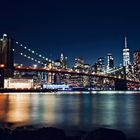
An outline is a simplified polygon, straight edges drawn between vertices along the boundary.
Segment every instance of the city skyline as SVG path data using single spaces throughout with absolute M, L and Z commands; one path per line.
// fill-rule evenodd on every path
M 129 65 L 133 65 L 134 60 L 134 57 L 133 57 L 132 58 L 130 62 L 131 55 L 133 56 L 134 53 L 135 51 L 139 51 L 138 49 L 134 50 L 132 54 L 131 53 L 130 54 L 130 49 L 128 47 L 127 37 L 125 35 L 124 42 L 124 48 L 122 50 L 122 61 L 123 63 L 118 64 L 120 65 L 115 65 L 114 62 L 114 55 L 113 57 L 112 52 L 106 54 L 106 56 L 100 56 L 100 55 L 96 58 L 95 62 L 91 64 L 86 61 L 85 62 L 85 58 L 77 55 L 78 56 L 75 56 L 72 62 L 68 61 L 68 57 L 70 56 L 67 56 L 63 53 L 62 52 L 58 55 L 61 57 L 58 57 L 55 59 L 54 60 L 49 58 L 44 55 L 43 55 L 35 50 L 30 49 L 28 46 L 24 45 L 21 43 L 16 41 L 16 39 L 14 39 L 6 34 L 3 34 L 3 38 L 1 38 L 1 41 L 7 38 L 8 39 L 12 40 L 12 46 L 14 53 L 14 58 L 15 56 L 14 63 L 15 65 L 20 64 L 24 65 L 28 65 L 28 63 L 33 64 L 31 65 L 36 65 L 40 63 L 41 65 L 40 61 L 39 63 L 27 57 L 29 56 L 24 56 L 24 53 L 19 53 L 19 51 L 23 51 L 24 52 L 26 50 L 30 52 L 32 54 L 36 53 L 39 57 L 43 56 L 41 57 L 45 60 L 46 59 L 50 61 L 50 60 L 57 63 L 58 61 L 60 62 L 63 60 L 61 59 L 66 59 L 67 63 L 69 67 L 74 67 L 74 62 L 77 58 L 84 59 L 82 60 L 84 64 L 89 64 L 87 65 L 93 66 L 97 63 L 101 63 L 101 66 L 103 64 L 104 69 L 110 70 L 109 69 L 111 68 L 120 66 L 124 66 L 128 67 Z M 30 62 L 26 63 L 23 61 L 21 64 L 21 59 L 25 59 L 27 61 L 29 59 L 30 59 Z M 20 55 L 20 59 L 18 59 L 19 57 Z M 25 55 L 27 53 L 26 51 Z M 1 61 L 3 59 L 2 57 Z M 101 61 L 102 61 L 104 62 L 100 62 Z
M 100 58 L 103 59 L 101 58 L 105 59 L 102 61 L 104 61 L 105 69 L 109 69 L 109 67 L 111 68 L 121 66 L 126 66 L 128 67 L 129 65 L 133 65 L 134 61 L 133 55 L 135 51 L 139 51 L 139 49 L 137 49 L 133 50 L 133 51 L 129 49 L 128 44 L 127 36 L 125 36 L 124 39 L 124 49 L 123 47 L 120 53 L 120 55 L 123 57 L 119 60 L 122 60 L 117 64 L 114 62 L 118 59 L 116 58 L 114 61 L 114 55 L 112 55 L 112 52 L 109 52 L 103 56 L 98 55 L 93 62 L 94 63 L 87 63 L 89 62 L 85 61 L 85 57 L 77 56 L 79 55 L 74 56 L 74 58 L 70 60 L 72 60 L 71 63 L 69 59 L 68 61 L 69 56 L 66 56 L 65 53 L 63 53 L 63 51 L 59 53 L 61 54 L 57 54 L 57 57 L 53 59 L 50 58 L 45 56 L 44 54 L 44 58 L 45 57 L 55 62 L 59 61 L 60 59 L 60 62 L 62 58 L 61 58 L 63 54 L 63 58 L 64 57 L 66 57 L 68 64 L 71 67 L 73 67 L 75 62 L 74 62 L 76 58 L 82 58 L 85 64 L 90 64 L 88 65 L 92 66 L 97 63 Z M 29 49 L 31 49 L 27 46 L 22 44 L 19 43 L 21 42 L 17 42 L 20 47 L 21 44 L 23 48 L 27 48 L 26 47 Z M 29 59 L 25 57 L 22 58 L 21 56 L 22 60 L 24 58 L 25 60 Z M 111 55 L 111 57 L 109 58 L 108 59 L 108 55 Z M 39 54 L 43 56 L 43 55 L 39 52 L 37 52 Z M 112 62 L 109 62 L 109 59 L 111 59 Z M 37 51 L 35 50 L 31 50 L 34 51 L 36 52 Z M 16 62 L 15 60 L 15 63 L 16 64 L 19 64 L 17 63 Z M 19 57 L 19 53 L 18 55 L 17 57 Z M 25 65 L 24 61 L 23 64 L 24 65 Z M 108 65 L 112 65 L 111 67 Z M 33 60 L 31 63 L 32 65 Z M 16 55 L 14 56 L 16 57 Z M 33 65 L 35 65 L 34 63 Z M 112 64 L 109 64 L 110 63 Z
M 54 84 L 58 85 L 60 84 L 63 89 L 67 85 L 74 87 L 94 87 L 94 89 L 109 89 L 109 90 L 113 89 L 117 90 L 138 89 L 139 78 L 140 58 L 140 50 L 135 50 L 133 54 L 133 64 L 130 63 L 130 55 L 127 40 L 125 36 L 125 43 L 123 51 L 123 65 L 118 67 L 114 66 L 114 59 L 111 53 L 107 53 L 107 64 L 104 57 L 98 57 L 98 59 L 94 65 L 90 65 L 86 63 L 82 57 L 76 57 L 74 61 L 74 66 L 71 67 L 68 63 L 67 59 L 62 52 L 58 60 L 52 60 L 33 50 L 27 46 L 25 46 L 19 42 L 16 41 L 10 37 L 6 34 L 3 34 L 3 38 L 0 39 L 0 79 L 1 77 L 0 86 L 2 88 L 14 88 L 14 89 L 22 87 L 30 89 L 33 88 L 46 89 L 47 87 L 43 85 Z M 22 63 L 14 64 L 15 57 L 15 53 L 29 60 L 39 64 L 40 65 L 33 64 L 29 65 Z M 16 59 L 21 60 L 19 57 Z M 19 84 L 16 83 L 19 82 Z

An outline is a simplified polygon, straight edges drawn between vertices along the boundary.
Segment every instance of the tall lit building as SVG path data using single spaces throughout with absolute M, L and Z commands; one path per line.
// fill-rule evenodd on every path
M 84 70 L 84 66 L 85 62 L 84 64 L 84 59 L 80 57 L 76 57 L 75 60 L 75 62 L 73 70 L 77 72 L 84 72 L 85 68 Z M 73 85 L 78 86 L 83 86 L 84 82 L 83 81 L 83 76 L 81 75 L 72 75 L 71 78 Z
M 124 66 L 128 67 L 130 64 L 130 54 L 129 49 L 127 45 L 127 39 L 125 35 L 125 48 L 123 50 L 123 66 Z
M 139 50 L 135 50 L 137 51 L 134 51 L 133 56 L 133 61 L 134 73 L 134 77 L 138 80 L 140 80 L 140 51 Z
M 63 62 L 64 60 L 64 55 L 65 54 L 61 53 L 60 58 L 60 62 Z
M 100 72 L 104 72 L 105 68 L 105 63 L 104 65 L 105 60 L 104 62 L 104 57 L 99 57 L 98 60 L 98 68 Z
M 113 68 L 114 66 L 114 60 L 111 53 L 108 53 L 107 56 L 107 71 Z
M 139 50 L 135 50 L 137 51 L 134 51 L 133 56 L 133 61 L 134 65 L 140 64 L 140 51 Z
M 92 71 L 96 73 L 104 72 L 105 70 L 104 57 L 99 57 L 97 62 L 95 62 L 95 63 L 92 67 Z
M 79 57 L 78 57 L 76 58 L 75 59 L 75 63 L 74 68 L 76 69 L 80 69 L 81 71 L 84 67 L 84 62 L 83 58 Z
M 60 61 L 62 69 L 67 69 L 68 68 L 67 57 L 64 57 L 64 54 L 62 52 L 60 56 Z
M 66 56 L 65 58 L 63 53 L 61 53 L 60 58 L 54 61 L 53 68 L 54 69 L 65 69 L 65 71 L 68 67 L 67 58 Z

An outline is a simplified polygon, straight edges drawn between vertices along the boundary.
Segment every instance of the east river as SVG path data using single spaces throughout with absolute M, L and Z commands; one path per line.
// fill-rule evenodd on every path
M 57 93 L 40 94 L 35 93 L 29 94 L 27 93 L 23 94 L 19 93 L 15 94 L 6 94 L 0 93 L 0 126 L 3 127 L 33 126 L 43 126 L 47 127 L 52 126 L 60 128 L 64 128 L 66 130 L 80 131 L 79 130 L 89 131 L 98 127 L 104 127 L 118 129 L 124 131 L 127 135 L 136 136 L 140 136 L 140 93 L 137 94 L 132 92 L 113 92 L 115 93 L 109 92 L 105 92 L 101 93 L 101 92 L 90 93 L 90 94 L 82 92 L 76 92 L 75 94 L 69 93 L 63 93 L 55 94 Z

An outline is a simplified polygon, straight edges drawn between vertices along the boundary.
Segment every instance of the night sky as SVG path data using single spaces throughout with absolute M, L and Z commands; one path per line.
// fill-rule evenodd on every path
M 6 33 L 17 41 L 18 41 L 54 60 L 58 58 L 62 52 L 68 57 L 68 61 L 72 63 L 72 62 L 76 56 L 80 56 L 84 58 L 86 63 L 94 64 L 98 57 L 105 57 L 108 52 L 112 53 L 115 60 L 116 65 L 122 63 L 122 50 L 124 46 L 124 36 L 126 35 L 128 39 L 128 46 L 131 52 L 131 57 L 133 51 L 140 48 L 140 0 L 41 0 L 37 1 L 33 0 L 2 0 L 0 6 L 0 34 Z

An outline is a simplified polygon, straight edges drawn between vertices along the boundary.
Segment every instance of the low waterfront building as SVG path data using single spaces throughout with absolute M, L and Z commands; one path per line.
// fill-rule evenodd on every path
M 4 88 L 17 89 L 29 89 L 33 88 L 33 79 L 19 79 L 7 78 L 9 79 L 5 79 L 4 82 Z

